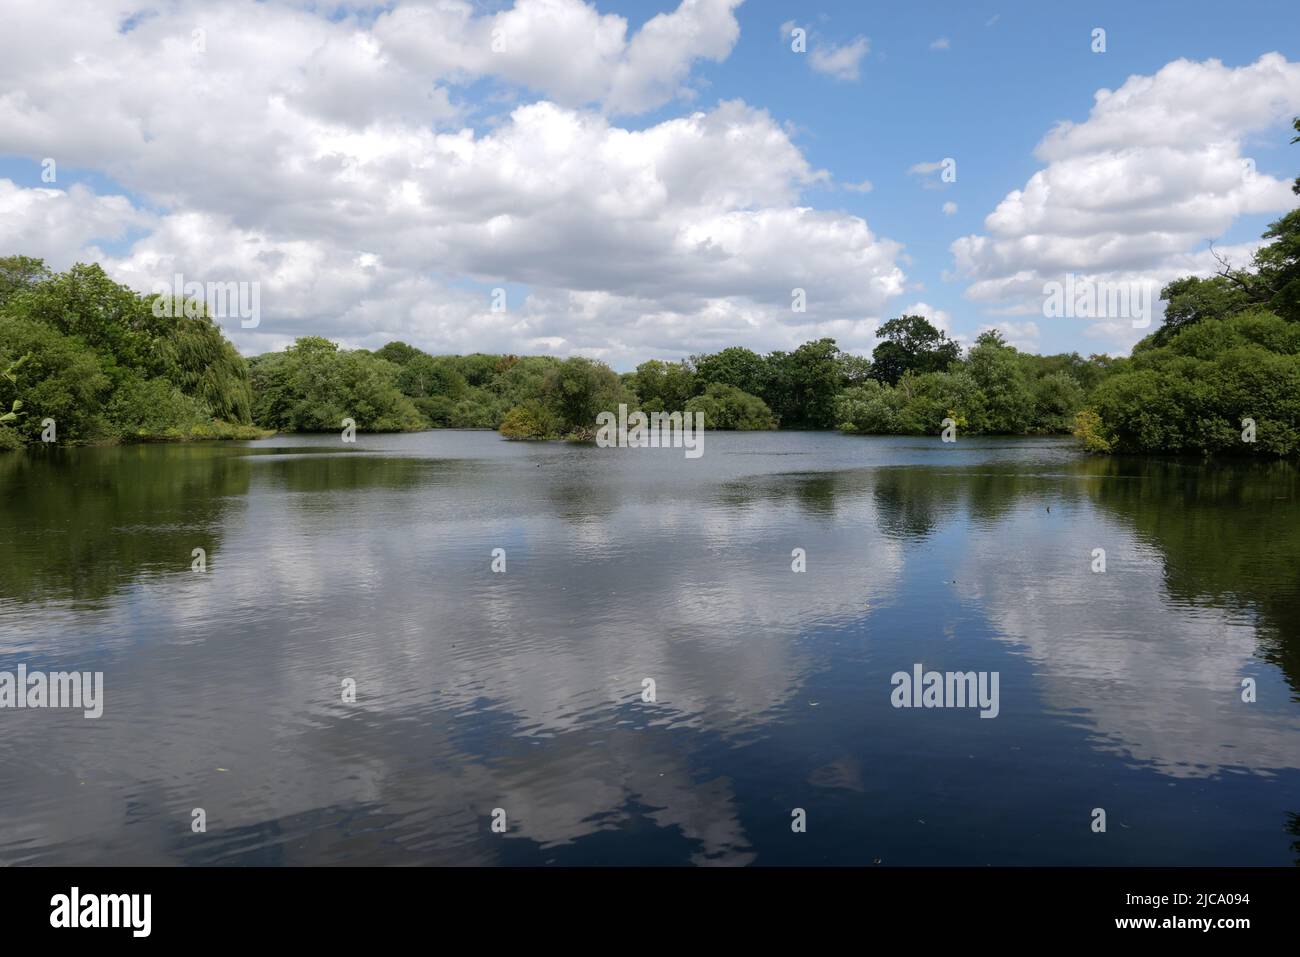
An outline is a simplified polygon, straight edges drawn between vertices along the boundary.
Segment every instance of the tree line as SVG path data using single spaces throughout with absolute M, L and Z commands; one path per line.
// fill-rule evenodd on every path
M 155 308 L 157 294 L 143 296 L 111 280 L 98 265 L 79 264 L 59 274 L 29 256 L 0 257 L 0 450 L 48 440 L 52 421 L 60 443 L 255 437 L 269 432 L 335 432 L 348 417 L 363 431 L 404 431 L 438 427 L 495 429 L 511 439 L 591 438 L 598 412 L 626 403 L 631 410 L 701 412 L 712 429 L 832 429 L 861 434 L 935 434 L 950 417 L 961 434 L 1074 434 L 1092 451 L 1296 456 L 1300 445 L 1300 208 L 1270 224 L 1250 264 L 1239 269 L 1224 261 L 1217 276 L 1180 278 L 1164 287 L 1165 322 L 1124 357 L 1032 354 L 1017 350 L 995 331 L 985 332 L 966 350 L 922 316 L 904 315 L 883 322 L 871 357 L 843 352 L 831 337 L 763 355 L 738 345 L 679 361 L 650 360 L 622 375 L 592 358 L 481 354 L 436 356 L 399 341 L 376 350 L 344 349 L 324 337 L 302 337 L 284 351 L 243 358 L 202 308 Z
M 870 359 L 842 351 L 830 337 L 762 355 L 739 346 L 678 361 L 649 360 L 623 375 L 590 358 L 483 354 L 434 356 L 404 342 L 391 342 L 377 350 L 345 349 L 324 337 L 304 336 L 283 351 L 242 358 L 203 308 L 154 309 L 154 299 L 112 281 L 99 266 L 81 264 L 54 274 L 39 260 L 18 256 L 0 260 L 0 446 L 14 448 L 41 440 L 46 419 L 55 421 L 57 442 L 71 444 L 141 440 L 253 437 L 267 432 L 335 432 L 348 417 L 363 431 L 388 432 L 444 427 L 496 429 L 509 438 L 590 438 L 598 412 L 626 403 L 631 410 L 704 412 L 707 428 L 746 430 L 787 428 L 882 432 L 933 432 L 934 414 L 960 406 L 968 432 L 1065 432 L 1109 360 L 1071 355 L 1043 357 L 1019 352 L 990 332 L 968 354 L 921 316 L 889 320 L 880 330 L 882 340 Z
M 38 259 L 0 258 L 0 449 L 42 441 L 43 423 L 53 419 L 60 444 L 255 437 L 271 432 L 335 432 L 348 417 L 363 431 L 386 432 L 441 428 L 495 429 L 514 439 L 592 438 L 597 413 L 625 402 L 631 410 L 703 412 L 711 429 L 832 429 L 861 434 L 936 434 L 944 418 L 953 418 L 961 434 L 1075 434 L 1094 451 L 1295 453 L 1300 447 L 1300 312 L 1293 305 L 1245 301 L 1237 289 L 1274 290 L 1254 272 L 1237 288 L 1224 278 L 1179 280 L 1164 290 L 1176 319 L 1139 344 L 1129 358 L 1022 353 L 995 331 L 984 332 L 967 351 L 922 316 L 904 315 L 882 324 L 871 358 L 842 351 L 831 337 L 763 355 L 739 345 L 677 361 L 650 360 L 622 375 L 592 358 L 485 354 L 433 355 L 399 341 L 376 350 L 346 349 L 323 337 L 303 337 L 284 350 L 244 359 L 203 312 L 159 317 L 151 300 L 115 283 L 94 264 L 52 274 Z M 1255 421 L 1258 443 L 1240 449 L 1241 419 Z

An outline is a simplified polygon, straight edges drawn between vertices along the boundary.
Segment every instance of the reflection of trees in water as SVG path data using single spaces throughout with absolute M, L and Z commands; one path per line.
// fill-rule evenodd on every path
M 1058 501 L 1084 495 L 1161 551 L 1169 595 L 1188 603 L 1252 611 L 1258 615 L 1259 657 L 1281 668 L 1295 693 L 1300 696 L 1300 469 L 1287 463 L 1205 462 L 1147 457 L 1087 457 L 1070 462 L 1060 473 L 996 462 L 964 468 L 900 467 L 770 475 L 723 483 L 712 490 L 713 503 L 739 508 L 792 502 L 810 517 L 829 520 L 842 508 L 870 494 L 882 535 L 918 541 L 959 516 L 987 526 L 1028 501 Z M 188 572 L 191 550 L 204 547 L 210 560 L 220 545 L 220 529 L 233 502 L 247 495 L 254 481 L 296 493 L 321 493 L 324 508 L 334 494 L 369 489 L 457 488 L 480 478 L 486 462 L 379 456 L 313 446 L 268 448 L 208 444 L 40 450 L 0 457 L 0 595 L 25 601 L 102 598 L 150 571 Z M 595 469 L 545 483 L 545 499 L 556 514 L 569 521 L 609 519 L 634 496 L 644 504 L 684 501 L 702 492 L 669 483 L 633 483 L 630 490 Z M 504 483 L 503 502 L 522 501 L 536 492 L 532 471 L 501 470 L 492 480 Z
M 337 450 L 323 451 L 318 448 L 292 450 L 292 454 L 258 459 L 255 465 L 257 480 L 270 482 L 280 490 L 302 493 L 329 493 L 379 489 L 402 490 L 462 482 L 481 470 L 482 464 L 464 460 L 436 460 L 408 457 L 391 457 Z
M 811 517 L 832 518 L 842 504 L 864 494 L 870 487 L 870 472 L 865 469 L 836 472 L 782 473 L 749 477 L 722 483 L 713 493 L 712 501 L 719 506 L 741 509 L 755 506 L 794 503 Z
M 1300 697 L 1300 539 L 1300 470 L 1288 463 L 1211 462 L 1147 458 L 1089 458 L 1075 469 L 1093 480 L 1087 484 L 1094 502 L 1132 527 L 1139 538 L 1159 548 L 1163 559 L 1165 585 L 1171 596 L 1191 604 L 1255 611 L 1257 616 L 1258 656 L 1282 669 L 1296 697 Z
M 556 516 L 566 521 L 579 523 L 599 519 L 609 519 L 621 508 L 630 504 L 624 491 L 611 483 L 608 476 L 594 472 L 581 475 L 568 475 L 558 480 L 548 480 L 544 488 L 547 503 Z
M 870 494 L 877 509 L 881 533 L 894 538 L 923 539 L 938 529 L 942 523 L 963 514 L 981 525 L 995 522 L 1028 498 L 1054 501 L 1082 495 L 1073 485 L 1061 483 L 1060 476 L 997 464 L 964 469 L 904 466 L 809 473 L 784 473 L 725 483 L 717 497 L 720 504 L 743 507 L 761 503 L 794 502 L 811 516 L 828 517 L 856 498 Z
M 881 472 L 871 490 L 878 512 L 881 532 L 888 537 L 903 539 L 924 539 L 934 532 L 938 525 L 952 515 L 956 504 L 954 497 L 961 490 L 952 488 L 953 483 L 949 480 L 943 496 L 935 484 L 940 475 L 917 475 L 911 468 Z
M 837 495 L 839 493 L 836 473 L 821 473 L 807 477 L 796 485 L 794 489 L 796 499 L 802 508 L 809 513 L 821 515 L 829 515 L 834 514 Z
M 1069 486 L 1062 488 L 1060 479 L 1001 465 L 966 469 L 940 469 L 910 466 L 871 469 L 859 469 L 830 472 L 781 474 L 726 484 L 718 498 L 722 504 L 747 506 L 760 502 L 795 502 L 811 516 L 828 517 L 856 498 L 870 494 L 877 510 L 880 531 L 888 537 L 920 540 L 932 534 L 942 523 L 964 514 L 978 523 L 992 523 L 1029 497 L 1058 499 L 1079 493 Z
M 1015 509 L 1030 503 L 1068 500 L 1081 494 L 1072 486 L 1061 482 L 1058 476 L 1005 465 L 996 464 L 961 469 L 924 469 L 912 467 L 894 468 L 880 471 L 873 485 L 873 495 L 881 517 L 882 531 L 895 537 L 919 539 L 929 536 L 944 522 L 962 514 L 977 525 L 991 525 Z
M 192 549 L 203 548 L 210 563 L 221 547 L 221 531 L 233 504 L 247 495 L 255 480 L 296 492 L 346 492 L 369 488 L 411 489 L 425 485 L 462 482 L 473 463 L 384 457 L 306 448 L 253 449 L 225 444 L 178 444 L 174 445 L 130 445 L 102 448 L 41 448 L 0 457 L 0 596 L 25 601 L 102 599 L 148 574 L 190 573 Z
M 25 601 L 101 599 L 134 580 L 146 569 L 190 570 L 191 550 L 200 546 L 210 558 L 220 544 L 219 530 L 232 498 L 246 494 L 250 477 L 249 463 L 230 449 L 199 445 L 69 449 L 39 449 L 0 457 L 0 577 L 0 595 Z
M 1138 539 L 1159 549 L 1162 557 L 1165 584 L 1170 596 L 1185 603 L 1256 613 L 1259 658 L 1280 667 L 1295 694 L 1300 697 L 1300 491 L 1300 470 L 1290 463 L 1207 462 L 1146 457 L 1080 457 L 1058 472 L 998 463 L 961 468 L 899 467 L 775 475 L 724 484 L 717 498 L 722 503 L 744 508 L 762 503 L 796 502 L 811 516 L 825 517 L 864 494 L 872 495 L 880 530 L 887 537 L 922 540 L 953 519 L 964 518 L 981 525 L 991 525 L 1019 506 L 1086 499 L 1130 527 Z

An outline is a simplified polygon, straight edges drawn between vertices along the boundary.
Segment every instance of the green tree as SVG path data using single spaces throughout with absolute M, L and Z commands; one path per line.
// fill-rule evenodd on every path
M 907 431 L 903 417 L 905 399 L 898 389 L 875 379 L 870 379 L 847 389 L 837 397 L 836 414 L 840 429 L 845 432 L 867 434 L 895 434 Z
M 400 366 L 404 366 L 413 359 L 427 354 L 409 344 L 399 341 L 392 341 L 374 352 L 375 356 Z
M 151 327 L 151 344 L 162 363 L 162 374 L 182 395 L 201 401 L 207 409 L 207 417 L 235 424 L 250 424 L 252 420 L 252 392 L 247 363 L 212 320 L 205 315 L 191 317 L 159 318 Z
M 944 372 L 906 373 L 896 387 L 902 399 L 900 418 L 903 433 L 937 435 L 943 426 L 943 418 L 954 418 L 963 432 L 977 433 L 988 430 L 988 418 L 985 410 L 983 397 L 975 380 L 969 371 L 957 366 Z
M 1300 321 L 1300 209 L 1295 209 L 1269 226 L 1262 238 L 1271 241 L 1257 249 L 1253 259 L 1255 274 L 1254 287 L 1256 299 L 1276 314 L 1290 321 Z
M 703 390 L 708 384 L 719 383 L 737 388 L 752 395 L 766 396 L 769 383 L 769 365 L 761 356 L 751 350 L 740 347 L 728 347 L 715 354 L 694 356 L 691 360 L 696 376 L 697 388 Z
M 1136 352 L 1128 364 L 1101 383 L 1091 396 L 1087 415 L 1081 416 L 1076 434 L 1092 448 L 1128 452 L 1291 456 L 1300 452 L 1300 327 L 1266 311 L 1255 309 L 1222 319 L 1201 321 L 1174 334 L 1166 345 Z M 1254 423 L 1254 441 L 1243 440 L 1247 418 Z
M 24 292 L 49 279 L 52 274 L 41 259 L 18 255 L 0 258 L 0 310 L 4 307 L 6 302 L 20 292 Z
M 922 316 L 906 315 L 888 321 L 876 330 L 876 336 L 882 339 L 872 353 L 872 375 L 881 381 L 894 386 L 908 372 L 919 374 L 944 371 L 961 357 L 960 346 Z
M 4 306 L 6 313 L 42 323 L 65 335 L 77 338 L 99 354 L 106 374 L 114 381 L 131 369 L 151 377 L 165 373 L 166 363 L 156 346 L 151 303 L 130 289 L 111 280 L 98 265 L 77 264 L 65 272 L 56 274 L 11 296 Z
M 619 403 L 634 403 L 635 397 L 629 393 L 619 377 L 607 365 L 582 357 L 572 357 L 564 361 L 547 373 L 541 384 L 542 400 L 558 420 L 563 433 L 582 435 L 595 432 L 597 413 L 604 411 L 616 411 Z
M 251 390 L 246 363 L 202 307 L 188 317 L 183 310 L 154 309 L 159 296 L 144 297 L 110 279 L 99 266 L 78 264 L 64 273 L 50 273 L 40 261 L 22 256 L 0 260 L 0 312 L 48 327 L 93 351 L 112 391 L 129 388 L 131 396 L 140 396 L 140 382 L 161 378 L 189 401 L 169 404 L 180 418 L 170 419 L 169 435 L 196 421 L 193 412 L 200 409 L 200 419 L 244 425 L 251 423 Z M 131 405 L 127 396 L 116 404 L 119 410 Z M 166 417 L 154 414 L 148 420 L 160 423 Z M 136 436 L 139 430 L 133 426 L 125 434 Z M 60 434 L 72 438 L 73 433 L 60 428 Z M 161 389 L 149 394 L 157 396 L 169 390 Z
M 842 387 L 846 388 L 867 382 L 872 378 L 873 364 L 869 358 L 848 353 L 841 352 L 838 358 L 839 371 Z
M 502 362 L 502 356 L 479 353 L 456 357 L 456 367 L 469 385 L 476 388 L 488 385 L 498 373 Z
M 300 338 L 282 353 L 258 357 L 251 365 L 255 399 L 254 419 L 262 427 L 291 432 L 339 431 L 343 418 L 352 418 L 361 430 L 379 432 L 413 430 L 425 424 L 411 400 L 396 387 L 401 367 L 365 351 L 340 350 L 335 342 L 315 336 Z
M 689 399 L 685 404 L 685 410 L 689 415 L 698 411 L 704 414 L 705 428 L 723 430 L 764 430 L 776 428 L 776 421 L 771 411 L 763 400 L 731 386 L 720 383 L 711 383 L 701 395 Z
M 648 411 L 681 411 L 696 391 L 696 374 L 686 363 L 666 362 L 659 360 L 649 360 L 638 366 L 631 384 L 640 401 L 641 409 Z
M 792 353 L 774 352 L 768 356 L 768 387 L 763 397 L 784 427 L 814 429 L 833 428 L 836 424 L 835 401 L 843 386 L 841 353 L 834 339 L 825 338 L 804 343 Z
M 1250 268 L 1236 269 L 1222 259 L 1223 268 L 1218 276 L 1208 280 L 1182 279 L 1167 286 L 1161 296 L 1168 301 L 1165 324 L 1174 326 L 1167 334 L 1160 329 L 1151 343 L 1162 346 L 1181 327 L 1208 318 L 1223 318 L 1241 311 L 1249 305 L 1261 306 L 1289 321 L 1300 321 L 1300 207 L 1270 224 L 1261 237 L 1267 241 L 1255 251 Z M 1300 117 L 1293 119 L 1293 128 L 1300 132 Z M 1300 176 L 1292 190 L 1300 193 Z M 1290 143 L 1300 142 L 1298 135 Z
M 1221 319 L 1241 311 L 1250 305 L 1251 299 L 1242 287 L 1222 275 L 1209 278 L 1187 277 L 1168 283 L 1161 291 L 1161 299 L 1166 302 L 1164 321 L 1160 328 L 1143 342 L 1146 347 L 1164 345 L 1181 329 L 1205 319 Z
M 1018 357 L 1017 350 L 1007 344 L 999 332 L 987 331 L 979 336 L 969 353 L 965 368 L 972 377 L 981 396 L 979 421 L 970 423 L 968 427 L 975 431 L 1009 434 L 1022 434 L 1028 431 L 1034 416 L 1034 397 Z
M 0 380 L 0 403 L 10 409 L 14 401 L 21 402 L 22 417 L 7 425 L 30 443 L 40 441 L 43 419 L 54 418 L 58 440 L 62 442 L 83 442 L 111 437 L 111 431 L 103 409 L 113 386 L 94 350 L 78 339 L 40 322 L 0 315 L 0 365 L 6 366 L 14 375 Z
M 1085 405 L 1085 392 L 1074 377 L 1064 371 L 1049 374 L 1035 380 L 1032 385 L 1033 409 L 1031 430 L 1040 433 L 1054 433 L 1069 432 L 1074 425 L 1076 415 Z

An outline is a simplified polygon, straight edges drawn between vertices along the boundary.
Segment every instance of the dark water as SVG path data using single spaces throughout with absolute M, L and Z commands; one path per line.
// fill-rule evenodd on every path
M 0 863 L 371 864 L 458 863 L 1295 864 L 1300 853 L 1300 476 L 1293 467 L 1085 458 L 1059 440 L 868 439 L 806 433 L 707 435 L 704 457 L 688 461 L 680 451 L 508 443 L 481 431 L 399 436 L 288 438 L 246 445 L 152 446 L 0 455 L 0 668 L 103 671 L 106 703 L 98 721 L 64 710 L 0 710 Z M 973 709 L 894 709 L 890 676 L 918 662 L 927 669 L 998 672 L 1001 713 L 985 720 Z M 491 572 L 492 549 L 506 549 L 506 573 Z M 805 809 L 807 833 L 792 832 L 792 808 Z M 192 832 L 192 809 L 205 809 L 207 833 Z M 207 571 L 191 571 L 193 548 L 206 549 Z M 1092 549 L 1106 549 L 1107 571 L 1092 572 Z M 806 550 L 807 572 L 792 572 L 792 549 Z M 1242 678 L 1256 680 L 1257 701 L 1242 702 Z M 1106 833 L 1092 832 L 1093 808 L 1106 809 Z M 508 832 L 492 832 L 493 809 L 504 809 Z M 356 681 L 356 703 L 342 702 L 343 679 Z M 642 701 L 643 678 L 654 679 L 657 701 Z

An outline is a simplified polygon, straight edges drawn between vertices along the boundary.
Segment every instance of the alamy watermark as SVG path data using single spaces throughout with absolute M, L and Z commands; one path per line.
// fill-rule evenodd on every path
M 0 708 L 61 708 L 82 709 L 84 718 L 95 719 L 103 714 L 103 672 L 56 672 L 28 671 L 26 664 L 18 664 L 16 672 L 0 671 Z
M 611 411 L 602 411 L 597 416 L 596 443 L 598 447 L 639 448 L 685 448 L 685 458 L 698 458 L 703 454 L 704 412 L 634 412 L 629 415 L 626 404 L 619 403 L 617 418 Z
M 184 275 L 176 273 L 170 286 L 165 282 L 156 282 L 152 290 L 158 297 L 151 306 L 155 317 L 170 317 L 182 315 L 195 319 L 202 314 L 202 307 L 206 306 L 208 315 L 215 319 L 239 319 L 241 328 L 250 329 L 260 326 L 260 282 L 211 282 L 185 281 Z
M 891 677 L 891 703 L 894 708 L 980 708 L 980 718 L 996 718 L 1000 712 L 999 693 L 1000 672 L 952 672 L 924 671 L 921 663 L 915 663 L 912 672 L 895 672 Z
M 1157 284 L 1149 281 L 1096 281 L 1067 272 L 1065 282 L 1049 281 L 1044 283 L 1042 293 L 1044 297 L 1043 314 L 1045 318 L 1131 319 L 1133 328 L 1146 328 L 1151 322 Z
M 78 886 L 73 886 L 68 894 L 56 894 L 51 899 L 50 927 L 58 929 L 96 928 L 112 928 L 131 929 L 133 937 L 143 938 L 151 935 L 151 893 L 105 894 L 82 893 Z

